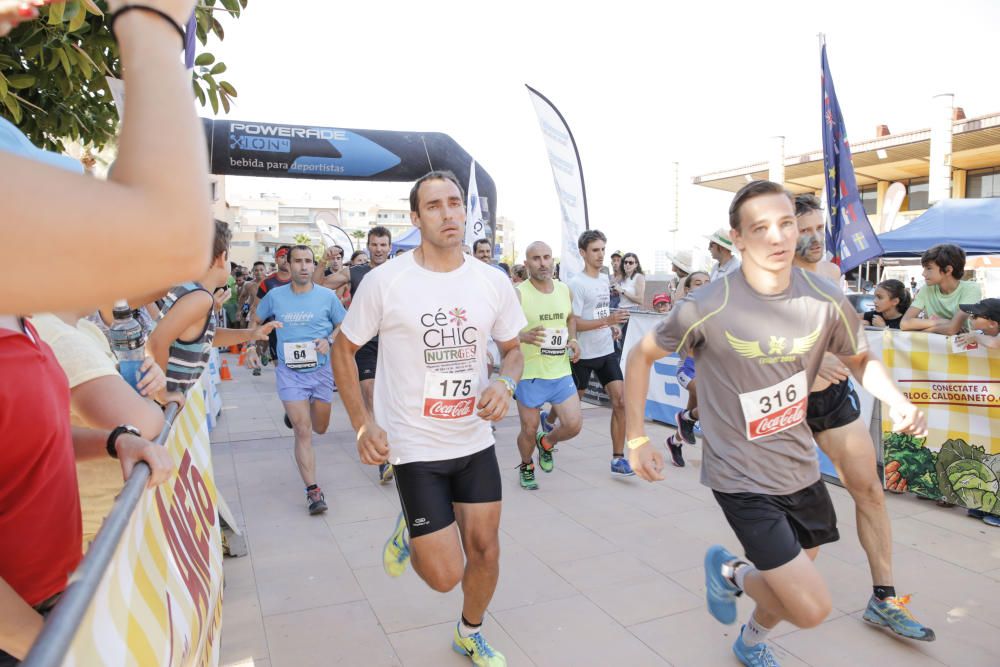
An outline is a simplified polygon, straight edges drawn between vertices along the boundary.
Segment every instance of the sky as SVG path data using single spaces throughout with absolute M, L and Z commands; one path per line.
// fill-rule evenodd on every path
M 585 176 L 591 227 L 605 231 L 610 247 L 632 250 L 651 268 L 655 249 L 708 245 L 703 237 L 726 225 L 729 194 L 690 184 L 693 176 L 767 160 L 771 136 L 784 135 L 786 156 L 821 148 L 818 32 L 825 32 L 831 69 L 851 141 L 858 143 L 874 136 L 876 124 L 887 124 L 893 133 L 930 127 L 932 96 L 950 92 L 969 117 L 1000 111 L 995 42 L 1000 23 L 1000 2 L 972 1 L 713 2 L 685 3 L 546 1 L 330 2 L 323 0 L 251 0 L 239 21 L 225 20 L 226 39 L 207 48 L 229 66 L 225 77 L 240 93 L 228 119 L 352 128 L 445 132 L 455 139 L 492 175 L 497 187 L 497 213 L 516 221 L 519 247 L 539 238 L 559 248 L 560 211 L 538 123 L 524 84 L 537 88 L 559 108 L 575 136 Z M 229 197 L 267 192 L 285 195 L 406 197 L 409 185 L 272 179 L 228 178 Z M 679 163 L 681 182 L 676 203 L 673 162 Z M 672 234 L 677 206 L 681 230 Z

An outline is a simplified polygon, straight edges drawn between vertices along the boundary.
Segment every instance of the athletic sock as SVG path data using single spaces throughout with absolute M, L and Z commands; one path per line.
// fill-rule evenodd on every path
M 879 600 L 882 601 L 889 597 L 896 597 L 896 592 L 894 586 L 883 586 L 877 585 L 873 587 L 874 597 Z
M 689 410 L 685 409 L 686 410 L 683 410 L 681 414 L 681 418 L 687 420 L 691 421 L 694 419 L 693 418 Z
M 764 641 L 772 628 L 767 628 L 757 622 L 752 614 L 750 618 L 743 628 L 741 636 L 744 644 L 748 646 L 754 646 Z
M 619 454 L 615 453 L 613 453 L 613 459 L 619 459 L 624 458 L 624 453 Z
M 305 487 L 305 490 L 307 493 L 314 490 L 318 489 L 320 487 L 316 484 L 312 484 Z
M 548 452 L 552 451 L 554 447 L 549 441 L 546 435 L 542 435 L 539 439 L 539 443 L 544 451 Z
M 682 446 L 683 442 L 682 440 L 678 438 L 676 433 L 672 434 L 668 437 L 668 445 L 678 447 Z
M 744 590 L 745 577 L 751 572 L 756 570 L 753 565 L 741 560 L 737 559 L 726 563 L 722 566 L 722 575 L 741 592 Z
M 482 623 L 474 625 L 468 622 L 462 614 L 458 628 L 460 636 L 464 638 L 467 638 L 479 632 L 482 626 Z

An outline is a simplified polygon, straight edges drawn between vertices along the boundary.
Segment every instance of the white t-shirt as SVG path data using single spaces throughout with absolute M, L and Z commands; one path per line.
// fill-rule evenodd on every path
M 489 423 L 475 415 L 479 396 L 489 383 L 486 352 L 488 338 L 503 341 L 513 340 L 527 323 L 510 280 L 502 272 L 468 256 L 461 267 L 448 273 L 431 272 L 417 265 L 413 253 L 408 253 L 371 271 L 353 296 L 351 305 L 340 332 L 358 346 L 379 334 L 380 340 L 374 394 L 375 421 L 388 433 L 391 464 L 455 459 L 481 451 L 495 443 Z
M 573 296 L 573 311 L 576 316 L 586 320 L 600 319 L 610 314 L 610 288 L 608 276 L 600 273 L 596 278 L 591 278 L 584 271 L 573 276 L 569 283 Z M 597 329 L 578 332 L 577 338 L 581 351 L 580 359 L 592 359 L 606 356 L 614 352 L 614 342 L 609 326 Z

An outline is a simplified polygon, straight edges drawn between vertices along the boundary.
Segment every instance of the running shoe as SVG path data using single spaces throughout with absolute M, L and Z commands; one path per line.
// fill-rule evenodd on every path
M 992 514 L 976 509 L 968 509 L 967 514 L 971 517 L 980 519 L 988 525 L 995 527 L 1000 527 L 1000 516 Z
M 901 597 L 887 597 L 884 601 L 872 596 L 863 615 L 865 621 L 872 624 L 888 628 L 897 634 L 903 637 L 920 641 L 934 641 L 936 637 L 933 630 L 919 623 L 905 605 L 909 604 L 910 596 L 906 595 Z
M 548 443 L 545 440 L 545 434 L 540 430 L 536 435 L 536 444 L 539 454 L 539 465 L 543 472 L 550 473 L 554 467 L 554 462 L 553 455 L 554 447 L 546 448 L 544 443 Z
M 685 417 L 686 411 L 682 411 L 677 413 L 678 432 L 685 443 L 692 445 L 696 443 L 694 432 L 697 421 L 689 417 Z
M 535 479 L 534 464 L 532 463 L 522 463 L 519 467 L 520 488 L 527 490 L 538 490 L 538 485 Z
M 612 459 L 611 464 L 611 472 L 613 475 L 617 475 L 625 477 L 636 475 L 626 458 L 622 457 L 617 457 Z
M 380 482 L 384 484 L 390 482 L 394 478 L 394 473 L 392 465 L 387 463 L 383 463 L 378 465 L 379 474 L 379 478 Z
M 294 427 L 293 426 L 288 415 L 286 413 L 283 417 L 284 424 L 285 424 L 287 428 L 291 429 Z
M 385 572 L 392 577 L 398 577 L 405 571 L 410 559 L 410 548 L 406 533 L 406 523 L 402 511 L 398 517 L 394 532 L 384 546 L 383 555 L 383 564 Z
M 685 462 L 682 453 L 682 444 L 675 444 L 676 435 L 672 435 L 667 438 L 666 443 L 670 453 L 673 465 L 680 467 L 685 467 Z
M 252 375 L 255 376 L 260 376 L 261 374 L 261 369 L 259 368 L 254 368 L 252 371 Z
M 550 433 L 554 428 L 554 424 L 548 422 L 548 418 L 550 413 L 546 410 L 540 412 L 540 429 L 546 434 Z
M 506 667 L 507 663 L 503 655 L 492 648 L 479 631 L 467 638 L 461 636 L 457 625 L 452 647 L 455 652 L 468 657 L 476 667 Z
M 319 487 L 307 492 L 307 496 L 308 510 L 311 515 L 314 515 L 326 512 L 328 508 L 324 495 Z
M 781 667 L 768 646 L 765 642 L 761 642 L 753 646 L 748 646 L 742 639 L 742 627 L 733 646 L 733 651 L 736 656 L 742 663 L 748 667 Z
M 739 590 L 722 573 L 722 568 L 725 563 L 738 559 L 733 554 L 720 545 L 714 545 L 707 550 L 704 560 L 707 604 L 710 614 L 720 622 L 726 624 L 734 624 L 737 616 L 737 607 L 736 600 Z

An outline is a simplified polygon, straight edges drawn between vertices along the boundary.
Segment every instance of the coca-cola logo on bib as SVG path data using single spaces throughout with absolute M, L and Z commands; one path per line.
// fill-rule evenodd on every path
M 807 400 L 805 398 L 799 401 L 771 414 L 762 417 L 749 423 L 748 427 L 750 440 L 780 432 L 797 425 L 805 420 Z
M 474 409 L 475 401 L 474 397 L 460 399 L 425 399 L 424 406 L 424 415 L 431 418 L 438 419 L 459 419 L 472 415 Z

